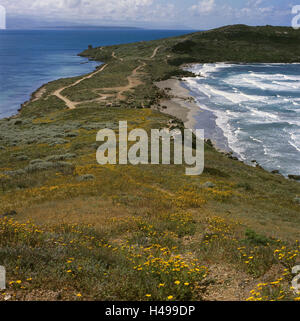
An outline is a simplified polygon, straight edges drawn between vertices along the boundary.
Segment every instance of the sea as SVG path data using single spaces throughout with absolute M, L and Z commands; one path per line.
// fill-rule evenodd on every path
M 205 130 L 207 138 L 211 138 L 220 149 L 233 152 L 239 159 L 249 164 L 256 165 L 257 163 L 269 171 L 278 170 L 284 175 L 300 175 L 300 64 L 242 64 L 217 63 L 213 64 L 199 64 L 190 66 L 186 68 L 196 74 L 196 78 L 185 78 L 183 84 L 188 88 L 198 104 L 201 111 L 197 117 L 197 127 Z
M 62 29 L 40 30 L 0 30 L 0 118 L 8 117 L 15 114 L 23 103 L 29 99 L 32 93 L 45 83 L 61 78 L 77 76 L 88 73 L 94 70 L 99 63 L 78 56 L 79 53 L 88 48 L 89 45 L 95 46 L 102 46 L 152 40 L 181 35 L 191 32 L 186 30 L 151 30 L 128 28 L 99 28 L 95 29 Z

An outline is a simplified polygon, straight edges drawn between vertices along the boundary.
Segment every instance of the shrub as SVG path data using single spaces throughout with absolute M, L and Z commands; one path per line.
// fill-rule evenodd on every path
M 76 157 L 76 154 L 68 153 L 67 154 L 61 155 L 53 155 L 46 158 L 46 161 L 62 161 L 67 159 L 71 159 Z
M 42 161 L 43 162 L 39 162 L 32 164 L 25 168 L 25 170 L 27 173 L 31 173 L 39 171 L 43 171 L 52 169 L 56 169 L 65 172 L 73 172 L 74 168 L 74 165 L 66 162 L 58 162 Z
M 244 241 L 244 242 L 249 243 L 256 245 L 266 245 L 274 242 L 270 239 L 263 235 L 258 234 L 254 231 L 250 229 L 246 229 L 245 234 L 246 238 Z
M 181 53 L 179 54 L 185 53 L 189 53 L 196 44 L 194 41 L 190 40 L 185 40 L 187 41 L 180 42 L 173 46 L 172 51 L 175 53 Z
M 34 159 L 36 160 L 31 160 L 30 163 L 30 165 L 32 165 L 43 162 L 43 160 L 39 159 Z

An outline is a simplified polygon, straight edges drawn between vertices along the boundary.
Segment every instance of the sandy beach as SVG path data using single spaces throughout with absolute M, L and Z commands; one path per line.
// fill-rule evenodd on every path
M 160 101 L 161 107 L 160 111 L 167 114 L 182 120 L 186 128 L 193 129 L 205 129 L 205 138 L 210 140 L 216 149 L 221 152 L 232 152 L 228 145 L 227 140 L 224 136 L 223 132 L 216 124 L 216 117 L 213 113 L 201 108 L 201 107 L 195 100 L 195 99 L 186 87 L 185 89 L 183 80 L 173 78 L 171 79 L 155 83 L 156 86 L 163 90 L 169 95 L 169 99 L 164 99 Z
M 166 91 L 166 92 L 170 97 L 170 99 L 163 99 L 160 103 L 163 108 L 161 110 L 162 112 L 181 119 L 184 123 L 186 128 L 195 129 L 196 120 L 195 117 L 201 110 L 195 102 L 188 89 L 184 88 L 181 84 L 181 81 L 177 79 L 171 79 L 155 83 L 156 86 L 161 89 Z

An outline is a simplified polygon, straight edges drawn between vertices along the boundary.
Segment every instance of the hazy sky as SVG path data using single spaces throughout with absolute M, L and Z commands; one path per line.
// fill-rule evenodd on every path
M 0 0 L 0 4 L 6 8 L 8 17 L 8 21 L 21 18 L 36 19 L 43 21 L 44 26 L 49 22 L 83 23 L 87 24 L 108 25 L 121 25 L 153 27 L 170 27 L 174 28 L 187 27 L 197 29 L 206 29 L 220 26 L 230 24 L 242 23 L 252 25 L 291 25 L 292 16 L 291 11 L 292 6 L 300 4 L 300 0 Z

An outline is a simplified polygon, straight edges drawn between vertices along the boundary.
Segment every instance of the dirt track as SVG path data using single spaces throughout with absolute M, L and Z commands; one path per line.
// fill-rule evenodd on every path
M 142 62 L 139 66 L 132 71 L 131 75 L 127 77 L 128 83 L 126 86 L 118 87 L 114 87 L 94 89 L 94 92 L 100 89 L 105 91 L 112 90 L 118 91 L 116 98 L 119 100 L 123 100 L 127 98 L 124 95 L 124 93 L 138 86 L 143 83 L 138 76 L 140 74 L 139 70 L 146 66 L 146 62 Z M 83 81 L 91 78 L 95 75 L 103 71 L 108 65 L 106 64 L 101 67 L 101 68 L 94 72 L 78 80 L 72 84 L 68 86 L 63 87 L 53 92 L 52 96 L 53 95 L 64 101 L 66 105 L 70 109 L 75 109 L 77 104 L 80 102 L 75 102 L 62 95 L 62 93 L 65 89 L 73 87 L 77 85 Z M 89 100 L 84 102 L 94 102 L 104 100 L 109 96 L 113 95 L 103 95 L 99 94 L 99 98 Z M 154 49 L 153 53 L 150 58 L 151 60 L 155 57 L 160 47 Z M 123 62 L 123 58 L 118 58 L 113 51 L 112 57 L 119 60 Z M 83 101 L 79 103 L 84 103 Z

